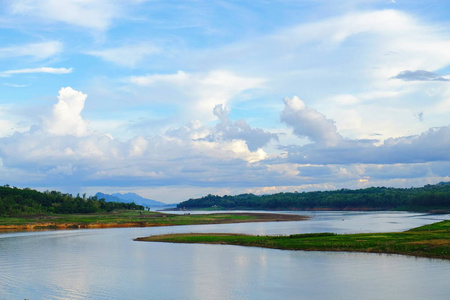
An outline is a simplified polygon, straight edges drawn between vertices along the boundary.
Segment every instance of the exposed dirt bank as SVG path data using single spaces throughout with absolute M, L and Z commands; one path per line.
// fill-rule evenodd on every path
M 91 223 L 87 224 L 75 223 L 63 223 L 47 222 L 45 223 L 36 223 L 21 225 L 0 225 L 0 230 L 31 230 L 54 229 L 84 229 L 107 228 L 114 228 L 137 227 L 145 227 L 168 226 L 173 224 L 159 224 L 144 222 L 115 223 Z

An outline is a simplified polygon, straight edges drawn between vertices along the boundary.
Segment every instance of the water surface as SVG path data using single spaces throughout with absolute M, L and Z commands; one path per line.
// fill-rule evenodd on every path
M 0 234 L 0 299 L 262 299 L 448 299 L 449 294 L 450 262 L 436 259 L 422 259 L 393 255 L 291 251 L 220 245 L 201 245 L 134 242 L 133 238 L 155 234 L 175 232 L 238 232 L 256 234 L 284 234 L 325 231 L 342 233 L 380 231 L 398 231 L 449 218 L 449 215 L 440 216 L 421 214 L 381 212 L 377 213 L 334 212 L 319 212 L 312 220 L 300 222 L 287 222 L 136 228 L 76 230 L 37 232 L 21 232 Z

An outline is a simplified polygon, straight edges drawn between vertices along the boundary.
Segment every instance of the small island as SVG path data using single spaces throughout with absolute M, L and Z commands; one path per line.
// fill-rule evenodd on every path
M 222 244 L 290 250 L 319 251 L 338 251 L 397 254 L 421 257 L 436 258 L 450 260 L 450 219 L 436 223 L 415 228 L 404 232 L 394 233 L 335 234 L 333 233 L 321 233 L 297 234 L 286 236 L 259 236 L 238 234 L 220 233 L 193 233 L 158 235 L 154 236 L 138 238 L 134 241 L 181 243 Z
M 85 229 L 108 228 L 137 227 L 148 227 L 169 226 L 190 225 L 219 224 L 257 222 L 303 221 L 310 218 L 306 216 L 285 214 L 267 213 L 226 213 L 204 214 L 170 214 L 155 212 L 149 212 L 124 210 L 106 213 L 84 214 L 64 214 L 60 215 L 50 214 L 45 214 L 23 215 L 19 217 L 0 217 L 0 230 L 31 230 L 54 229 Z

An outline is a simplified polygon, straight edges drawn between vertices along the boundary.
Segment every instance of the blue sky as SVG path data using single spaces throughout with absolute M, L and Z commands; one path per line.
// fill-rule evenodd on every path
M 15 186 L 75 193 L 94 193 L 136 192 L 145 197 L 169 203 L 210 194 L 267 193 L 381 186 L 410 187 L 450 180 L 450 7 L 449 1 L 355 0 L 332 1 L 310 0 L 247 1 L 69 0 L 33 0 L 13 1 L 6 0 L 0 3 L 0 182 Z

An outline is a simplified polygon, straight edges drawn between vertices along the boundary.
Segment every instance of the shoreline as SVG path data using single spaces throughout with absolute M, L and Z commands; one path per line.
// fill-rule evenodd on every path
M 296 211 L 294 212 L 303 211 L 307 212 L 322 211 L 330 211 L 337 212 L 341 211 L 346 212 L 376 212 L 383 211 L 398 212 L 400 211 L 418 213 L 443 214 L 450 214 L 450 208 L 443 208 L 439 209 L 433 208 L 427 208 L 419 209 L 412 207 L 385 208 L 358 207 L 346 207 L 342 208 L 324 207 L 317 207 L 313 208 L 305 208 L 299 209 L 295 208 L 281 209 L 260 209 L 246 208 L 224 209 L 216 208 L 218 209 L 208 209 L 202 208 L 184 209 L 174 208 L 161 210 L 160 212 L 181 211 L 185 212 L 196 211 L 221 211 L 225 212 L 242 211 L 258 211 L 273 212 L 275 213 L 281 211 Z
M 320 251 L 351 252 L 406 255 L 409 256 L 441 259 L 450 260 L 450 220 L 445 220 L 440 222 L 411 229 L 404 232 L 348 234 L 321 233 L 299 234 L 295 234 L 287 236 L 261 236 L 227 233 L 190 233 L 157 235 L 137 238 L 133 241 L 179 243 L 214 244 L 244 246 L 276 249 L 283 250 Z
M 89 229 L 112 228 L 120 228 L 143 227 L 151 227 L 168 226 L 172 226 L 169 224 L 156 224 L 135 222 L 125 223 L 91 223 L 87 224 L 75 223 L 58 223 L 51 222 L 47 223 L 40 223 L 21 225 L 0 225 L 0 231 L 7 231 L 11 230 L 16 231 L 21 231 L 46 230 L 44 229 L 53 230 L 51 229 L 57 230 L 80 229 Z
M 295 221 L 303 221 L 311 218 L 307 216 L 273 213 L 238 213 L 226 212 L 226 213 L 204 214 L 199 214 L 195 215 L 187 214 L 183 215 L 154 213 L 144 214 L 136 214 L 130 217 L 129 220 L 124 219 L 120 221 L 99 221 L 95 218 L 105 217 L 104 215 L 98 216 L 83 215 L 45 216 L 40 216 L 36 219 L 31 218 L 28 223 L 16 224 L 0 224 L 0 231 L 22 231 L 45 230 L 91 229 L 110 228 L 154 227 L 170 226 L 193 225 L 218 224 L 243 223 L 254 222 L 272 222 Z M 85 222 L 68 221 L 63 218 L 76 218 L 91 217 L 93 221 Z M 119 215 L 109 215 L 111 218 L 123 216 Z M 39 218 L 46 218 L 45 222 Z M 47 219 L 52 217 L 51 221 Z

